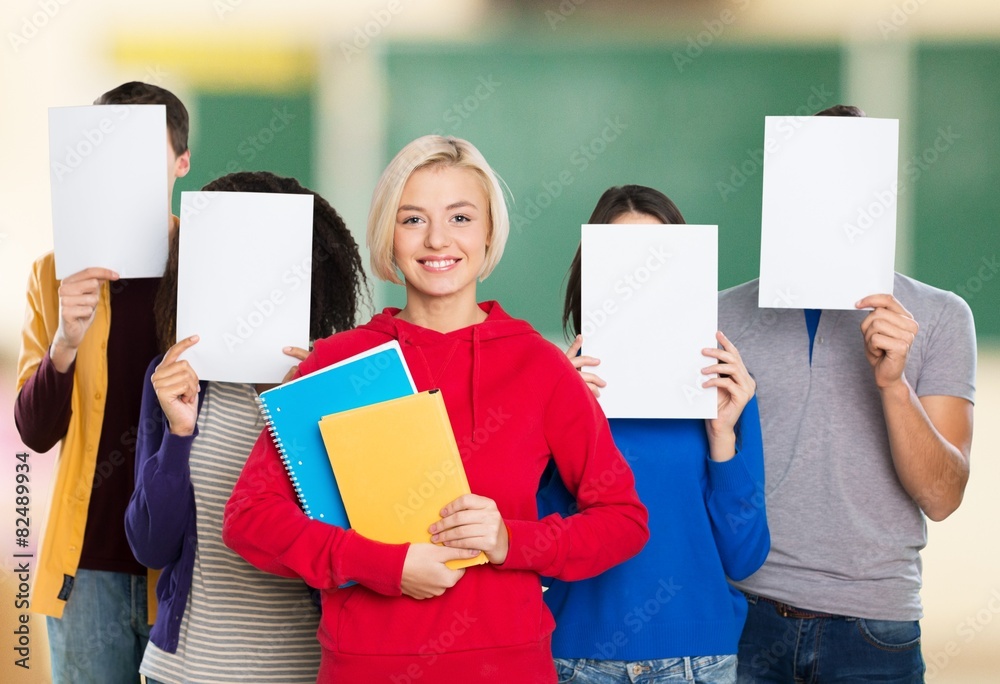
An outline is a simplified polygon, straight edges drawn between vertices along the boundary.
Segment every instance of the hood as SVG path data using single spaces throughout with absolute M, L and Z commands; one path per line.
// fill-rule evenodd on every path
M 357 327 L 381 333 L 399 341 L 401 346 L 406 342 L 417 344 L 429 344 L 442 343 L 448 340 L 490 340 L 519 335 L 536 333 L 534 328 L 525 321 L 513 318 L 506 313 L 496 301 L 479 302 L 479 308 L 487 313 L 487 319 L 481 323 L 446 333 L 442 333 L 396 318 L 401 309 L 393 307 L 385 308 L 382 313 L 376 315 L 369 322 Z
M 423 369 L 431 380 L 435 379 L 435 370 L 432 366 L 432 359 L 445 367 L 463 344 L 471 344 L 472 364 L 471 413 L 473 442 L 477 424 L 477 406 L 479 402 L 480 369 L 483 343 L 521 335 L 538 334 L 527 321 L 511 318 L 495 300 L 479 303 L 480 308 L 487 313 L 487 319 L 481 323 L 445 333 L 432 330 L 395 318 L 401 309 L 392 307 L 385 309 L 359 328 L 379 333 L 398 341 L 405 356 L 417 357 L 423 365 Z

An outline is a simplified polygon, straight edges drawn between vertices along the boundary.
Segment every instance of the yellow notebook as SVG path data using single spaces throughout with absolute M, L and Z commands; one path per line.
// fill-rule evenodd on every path
M 430 543 L 428 527 L 440 519 L 440 509 L 460 496 L 471 492 L 440 390 L 431 390 L 325 416 L 318 423 L 351 527 L 366 538 L 387 543 Z M 487 563 L 486 555 L 482 553 L 471 559 L 448 561 L 448 566 L 454 569 Z

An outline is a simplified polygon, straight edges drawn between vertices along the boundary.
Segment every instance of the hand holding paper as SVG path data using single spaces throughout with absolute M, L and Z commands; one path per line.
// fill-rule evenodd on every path
M 465 560 L 476 556 L 478 552 L 465 549 L 453 549 L 429 543 L 411 543 L 405 557 L 401 581 L 401 590 L 404 595 L 417 599 L 424 599 L 439 596 L 455 585 L 465 572 L 464 568 L 452 569 L 445 563 L 449 561 Z
M 449 503 L 441 512 L 442 519 L 430 526 L 431 541 L 451 547 L 483 551 L 492 564 L 502 564 L 506 559 L 509 543 L 506 527 L 494 501 L 486 497 L 470 494 L 466 494 Z
M 298 347 L 284 347 L 283 353 L 296 359 L 299 361 L 305 360 L 309 354 L 309 350 Z M 281 384 L 285 383 L 291 380 L 298 371 L 299 366 L 296 364 L 291 367 L 282 380 Z
M 861 322 L 861 329 L 864 339 L 866 357 L 874 369 L 876 384 L 881 390 L 897 382 L 902 378 L 909 352 L 919 328 L 912 315 L 892 295 L 882 294 L 866 297 L 855 304 L 858 309 L 873 307 L 872 312 Z
M 600 360 L 595 357 L 583 355 L 578 355 L 584 341 L 582 335 L 577 336 L 567 351 L 567 356 L 575 368 L 580 372 L 580 376 L 588 385 L 595 397 L 599 398 L 601 394 L 600 389 L 606 387 L 607 383 L 599 376 L 593 373 L 583 371 L 584 367 L 596 366 L 600 364 Z
M 100 295 L 100 288 L 104 281 L 118 280 L 118 274 L 108 269 L 100 268 L 87 268 L 62 280 L 58 291 L 60 319 L 50 352 L 51 358 L 59 372 L 66 373 L 75 358 L 77 350 L 94 319 Z
M 170 433 L 179 436 L 188 436 L 193 434 L 197 422 L 198 412 L 198 396 L 200 389 L 198 377 L 187 361 L 179 360 L 180 355 L 199 341 L 198 335 L 194 335 L 180 341 L 169 349 L 151 377 L 151 382 L 163 412 L 168 421 Z
M 736 444 L 735 426 L 743 410 L 755 393 L 756 385 L 746 368 L 735 345 L 720 331 L 716 335 L 723 349 L 707 348 L 702 351 L 704 355 L 717 359 L 719 363 L 713 364 L 701 370 L 703 374 L 715 374 L 717 376 L 706 381 L 703 387 L 717 387 L 718 405 L 717 418 L 707 420 L 710 449 L 710 457 L 716 461 L 726 461 L 734 456 Z

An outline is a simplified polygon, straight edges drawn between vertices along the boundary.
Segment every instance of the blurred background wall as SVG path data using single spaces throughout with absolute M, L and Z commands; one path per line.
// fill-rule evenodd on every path
M 128 79 L 162 84 L 183 98 L 192 115 L 192 172 L 178 183 L 174 198 L 230 171 L 264 169 L 297 177 L 332 200 L 362 244 L 370 191 L 387 160 L 408 140 L 430 131 L 465 137 L 477 144 L 511 189 L 513 227 L 506 258 L 482 288 L 482 298 L 496 298 L 558 343 L 561 286 L 580 233 L 598 196 L 608 185 L 632 182 L 656 186 L 676 201 L 689 222 L 720 225 L 720 288 L 756 277 L 758 270 L 763 116 L 809 114 L 841 101 L 859 105 L 871 116 L 901 119 L 897 270 L 964 296 L 976 315 L 980 354 L 972 479 L 962 508 L 944 523 L 931 523 L 924 563 L 924 651 L 930 682 L 995 681 L 1000 661 L 1000 574 L 997 446 L 1000 442 L 1000 237 L 1000 5 L 994 0 L 670 0 L 447 0 L 284 0 L 183 0 L 137 3 L 120 0 L 8 0 L 0 11 L 0 151 L 0 198 L 0 404 L 0 544 L 0 655 L 0 670 L 24 682 L 48 681 L 42 619 L 32 618 L 31 672 L 11 668 L 14 620 L 14 463 L 21 446 L 11 421 L 14 375 L 28 268 L 52 244 L 47 159 L 47 107 L 90 103 L 97 95 Z M 32 456 L 32 548 L 41 530 L 54 453 Z M 375 306 L 401 303 L 401 289 L 379 286 Z

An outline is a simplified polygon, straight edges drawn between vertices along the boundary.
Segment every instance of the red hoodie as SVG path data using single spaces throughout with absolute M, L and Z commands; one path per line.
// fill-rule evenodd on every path
M 632 473 L 613 442 L 608 424 L 592 394 L 561 350 L 544 340 L 527 322 L 510 318 L 495 301 L 479 305 L 489 315 L 483 323 L 444 334 L 394 318 L 398 310 L 388 309 L 357 329 L 317 342 L 313 354 L 299 366 L 304 375 L 392 339 L 398 340 L 419 391 L 440 387 L 473 493 L 494 499 L 511 535 L 506 562 L 470 567 L 456 585 L 437 598 L 417 600 L 401 595 L 401 573 L 408 545 L 382 544 L 303 515 L 268 433 L 261 434 L 225 507 L 224 542 L 259 569 L 287 577 L 300 577 L 323 592 L 322 620 L 318 635 L 324 651 L 318 682 L 448 683 L 479 682 L 555 683 L 549 640 L 555 622 L 542 600 L 539 574 L 569 580 L 589 578 L 635 555 L 648 539 L 647 514 L 636 493 Z M 548 459 L 554 459 L 565 484 L 578 500 L 579 512 L 565 519 L 555 514 L 538 521 L 535 493 Z M 350 579 L 358 584 L 337 590 Z

